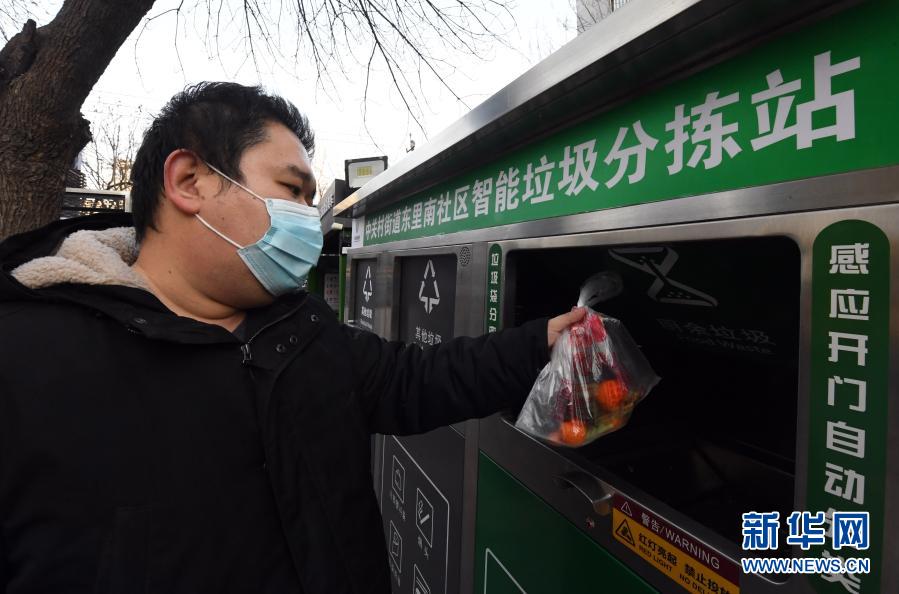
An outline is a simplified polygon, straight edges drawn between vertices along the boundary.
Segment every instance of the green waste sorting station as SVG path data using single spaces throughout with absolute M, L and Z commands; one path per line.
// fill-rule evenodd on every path
M 602 20 L 335 206 L 335 214 L 353 220 L 353 241 L 346 253 L 344 320 L 384 336 L 429 347 L 457 336 L 482 334 L 569 310 L 584 279 L 599 271 L 613 271 L 623 278 L 624 293 L 600 305 L 601 312 L 622 320 L 662 379 L 623 428 L 582 448 L 554 448 L 515 429 L 516 410 L 411 437 L 374 436 L 371 470 L 383 517 L 395 593 L 551 594 L 577 592 L 695 592 L 700 594 L 899 593 L 899 367 L 896 363 L 899 308 L 899 97 L 899 0 L 842 2 L 805 0 L 634 0 Z M 834 512 L 869 512 L 869 546 L 866 550 L 787 544 L 786 518 L 799 511 L 824 512 L 832 527 Z M 743 572 L 741 558 L 870 558 L 870 571 L 812 574 Z M 748 512 L 780 512 L 778 547 L 746 552 L 742 518 Z

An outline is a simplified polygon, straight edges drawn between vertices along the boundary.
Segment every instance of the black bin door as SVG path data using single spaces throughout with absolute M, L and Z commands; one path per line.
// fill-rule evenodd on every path
M 399 339 L 424 346 L 436 344 L 446 341 L 454 336 L 454 325 L 457 259 L 454 254 L 447 255 L 412 257 L 403 260 L 400 302 Z
M 355 260 L 354 267 L 354 319 L 356 325 L 371 331 L 375 328 L 376 305 L 379 301 L 380 296 L 375 293 L 375 277 L 377 270 L 377 263 L 376 259 Z

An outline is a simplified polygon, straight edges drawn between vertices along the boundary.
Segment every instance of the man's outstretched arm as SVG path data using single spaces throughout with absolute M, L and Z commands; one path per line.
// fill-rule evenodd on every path
M 398 435 L 421 433 L 470 418 L 480 418 L 507 408 L 520 406 L 528 394 L 540 371 L 548 362 L 551 348 L 564 329 L 583 318 L 586 310 L 579 308 L 555 318 L 530 321 L 521 326 L 478 337 L 461 337 L 424 349 L 415 345 L 386 341 L 373 334 L 347 327 L 357 379 L 357 391 L 371 432 Z

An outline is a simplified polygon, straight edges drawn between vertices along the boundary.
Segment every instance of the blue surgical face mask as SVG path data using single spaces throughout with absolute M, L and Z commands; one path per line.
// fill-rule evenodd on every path
M 270 227 L 261 239 L 249 246 L 242 246 L 218 231 L 199 215 L 195 215 L 207 228 L 237 248 L 237 253 L 252 273 L 267 291 L 275 297 L 300 290 L 304 285 L 308 273 L 318 260 L 322 249 L 323 241 L 318 210 L 310 206 L 298 204 L 289 200 L 262 197 L 212 166 L 207 164 L 214 171 L 265 204 L 270 218 Z

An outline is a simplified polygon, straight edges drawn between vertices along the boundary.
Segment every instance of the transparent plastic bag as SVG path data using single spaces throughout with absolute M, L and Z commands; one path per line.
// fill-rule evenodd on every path
M 587 313 L 583 321 L 568 328 L 558 339 L 553 349 L 550 362 L 541 372 L 532 389 L 516 422 L 516 427 L 534 436 L 562 446 L 579 447 L 626 425 L 634 407 L 660 380 L 630 335 L 618 319 L 604 316 L 587 307 Z

